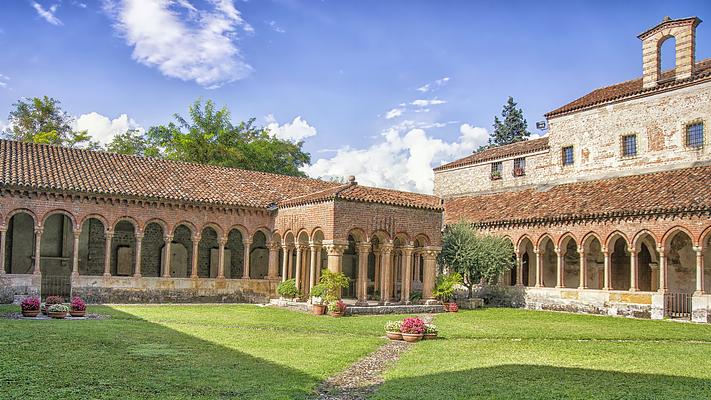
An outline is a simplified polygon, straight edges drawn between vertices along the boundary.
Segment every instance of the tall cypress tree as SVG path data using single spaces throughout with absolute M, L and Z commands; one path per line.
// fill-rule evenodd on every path
M 495 116 L 493 128 L 494 130 L 490 135 L 488 148 L 505 145 L 521 141 L 527 140 L 531 133 L 527 131 L 527 122 L 524 118 L 522 109 L 516 108 L 517 104 L 510 95 L 507 102 L 504 106 L 501 114 L 502 120 Z

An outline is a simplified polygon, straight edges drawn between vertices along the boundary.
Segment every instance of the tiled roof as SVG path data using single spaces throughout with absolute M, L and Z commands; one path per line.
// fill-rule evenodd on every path
M 279 207 L 289 207 L 310 204 L 338 199 L 353 201 L 378 203 L 383 204 L 437 210 L 443 210 L 442 201 L 439 197 L 409 192 L 363 186 L 353 182 L 320 191 L 303 196 L 286 200 L 279 203 Z
M 441 171 L 492 160 L 526 154 L 549 149 L 548 137 L 544 137 L 538 139 L 528 140 L 514 143 L 507 145 L 492 148 L 478 152 L 468 156 L 440 166 L 435 168 L 434 171 Z
M 0 140 L 0 187 L 21 188 L 127 196 L 149 199 L 263 208 L 290 197 L 294 197 L 336 186 L 337 184 L 314 179 L 295 177 L 222 167 L 124 155 L 55 146 Z
M 642 78 L 639 78 L 594 90 L 582 97 L 546 114 L 546 118 L 554 117 L 595 106 L 611 101 L 618 100 L 637 95 L 648 94 L 653 94 L 660 91 L 666 90 L 692 82 L 704 80 L 711 77 L 711 58 L 708 58 L 695 64 L 694 71 L 691 77 L 686 79 L 674 80 L 670 79 L 674 76 L 674 69 L 662 73 L 660 84 L 652 88 L 644 89 L 642 85 Z
M 654 173 L 558 185 L 551 187 L 449 199 L 445 201 L 445 223 L 453 223 L 462 219 L 480 225 L 502 225 L 596 218 L 617 217 L 663 213 L 694 212 L 711 212 L 711 166 L 702 166 Z

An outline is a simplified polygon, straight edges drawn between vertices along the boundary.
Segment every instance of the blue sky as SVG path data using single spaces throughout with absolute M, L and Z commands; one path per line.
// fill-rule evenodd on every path
M 460 1 L 136 0 L 3 0 L 0 7 L 0 127 L 6 125 L 11 104 L 21 97 L 48 95 L 61 100 L 65 109 L 77 119 L 78 126 L 104 141 L 125 128 L 144 128 L 169 121 L 174 112 L 184 113 L 191 102 L 200 97 L 230 107 L 235 121 L 253 117 L 283 138 L 303 139 L 314 163 L 305 170 L 314 177 L 356 175 L 360 183 L 426 192 L 431 191 L 431 167 L 467 154 L 484 141 L 493 119 L 510 94 L 524 110 L 532 132 L 543 114 L 598 87 L 638 77 L 641 71 L 641 42 L 635 37 L 667 15 L 677 18 L 695 15 L 710 20 L 711 1 L 510 1 L 504 2 Z M 711 20 L 697 28 L 697 61 L 711 56 Z

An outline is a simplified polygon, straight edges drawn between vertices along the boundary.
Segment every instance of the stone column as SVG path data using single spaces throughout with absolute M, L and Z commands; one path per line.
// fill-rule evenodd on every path
M 587 265 L 587 260 L 586 255 L 584 251 L 580 251 L 579 253 L 580 261 L 580 280 L 578 289 L 586 289 L 588 288 L 587 283 L 587 274 L 588 270 Z
M 75 278 L 79 276 L 79 241 L 81 233 L 81 228 L 73 229 L 74 239 L 73 243 L 72 262 L 72 278 Z M 4 240 L 0 240 L 1 244 L 4 250 Z
M 300 244 L 296 246 L 296 259 L 295 274 L 294 272 L 295 277 L 295 281 L 297 290 L 301 290 L 301 280 L 302 258 L 302 254 L 303 248 Z
M 278 277 L 279 251 L 279 244 L 274 242 L 270 242 L 267 246 L 269 250 L 269 255 L 268 272 L 267 279 L 275 279 Z
M 602 247 L 602 252 L 604 257 L 603 272 L 603 285 L 602 290 L 611 290 L 611 266 L 610 253 L 606 247 Z
M 321 273 L 322 268 L 323 270 L 322 261 L 322 246 L 318 246 L 317 249 L 317 259 L 316 278 L 316 282 L 320 281 Z
M 523 281 L 522 277 L 523 273 L 523 266 L 522 255 L 518 253 L 516 253 L 516 272 L 517 270 L 516 279 L 516 286 L 519 287 L 523 287 Z
M 367 305 L 367 298 L 368 276 L 367 272 L 368 266 L 368 256 L 371 249 L 371 242 L 363 242 L 357 244 L 358 260 L 358 268 L 356 288 L 357 302 L 358 305 Z
M 199 276 L 198 270 L 199 254 L 199 244 L 201 240 L 201 235 L 196 235 L 192 237 L 192 249 L 191 268 L 191 272 L 190 277 L 193 279 L 197 279 Z M 170 271 L 170 266 L 169 265 L 167 269 L 169 275 Z M 172 235 L 170 239 L 172 242 Z
M 439 252 L 439 249 L 431 248 L 426 248 L 424 255 L 424 271 L 423 292 L 422 296 L 426 304 L 431 304 L 435 302 L 432 292 L 434 288 L 436 276 L 436 257 Z
M 414 253 L 414 275 L 413 279 L 418 282 L 421 282 L 420 270 L 421 266 L 421 261 L 420 252 L 418 251 Z
M 171 257 L 172 255 L 171 246 L 173 238 L 173 235 L 167 234 L 164 237 L 164 263 L 162 277 L 167 278 L 171 277 L 170 271 L 171 267 Z M 197 242 L 193 239 L 193 260 L 196 261 L 196 256 Z
M 135 262 L 134 277 L 139 278 L 141 277 L 141 262 L 142 244 L 142 240 L 145 234 L 141 231 L 137 231 L 135 237 L 136 242 L 135 257 Z
M 381 267 L 380 292 L 380 304 L 386 304 L 390 302 L 390 294 L 391 282 L 390 284 L 391 254 L 393 248 L 391 244 L 383 244 L 380 249 L 381 257 L 381 262 L 380 269 Z
M 403 262 L 402 267 L 402 271 L 401 302 L 404 304 L 410 304 L 410 297 L 412 277 L 412 255 L 414 251 L 414 247 L 411 245 L 407 245 L 402 248 L 402 258 Z
M 342 272 L 342 260 L 343 254 L 347 246 L 347 242 L 344 242 L 333 240 L 324 243 L 324 244 L 328 257 L 328 263 L 327 267 L 331 272 L 338 273 Z M 339 288 L 337 295 L 339 299 L 341 296 L 341 290 Z
M 283 258 L 282 259 L 282 282 L 286 280 L 287 280 L 288 272 L 288 260 L 289 250 L 288 246 L 284 245 L 282 245 Z
M 1 226 L 3 227 L 0 227 L 0 275 L 4 275 L 6 273 L 5 270 L 5 257 L 6 239 L 6 235 L 7 229 L 5 226 Z
M 704 271 L 704 267 L 703 250 L 701 246 L 695 246 L 694 249 L 696 253 L 696 289 L 694 295 L 703 295 L 705 292 L 705 287 L 704 278 L 705 280 Z
M 381 278 L 381 253 L 378 249 L 373 251 L 374 255 L 375 266 L 374 275 L 374 288 L 381 292 L 380 286 Z
M 289 279 L 293 278 L 294 272 L 293 274 L 294 266 L 294 254 L 295 248 L 293 245 L 288 247 L 288 253 L 287 275 Z
M 638 272 L 637 253 L 634 247 L 629 247 L 628 250 L 630 254 L 630 286 L 629 291 L 635 292 L 639 290 L 638 276 Z
M 557 263 L 556 264 L 557 268 L 556 269 L 556 277 L 557 279 L 556 288 L 564 288 L 564 262 L 565 262 L 563 253 L 561 249 L 555 246 L 556 259 Z
M 661 293 L 665 293 L 668 289 L 667 269 L 667 265 L 665 251 L 664 247 L 658 247 L 657 250 L 659 254 L 659 286 L 658 291 Z
M 43 231 L 42 227 L 38 227 L 34 229 L 35 237 L 35 243 L 34 256 L 33 275 L 41 275 L 41 267 L 40 260 L 41 262 L 40 250 L 41 238 Z
M 222 237 L 218 239 L 218 266 L 217 279 L 225 279 L 224 269 L 225 265 L 224 258 L 225 248 L 228 238 L 226 237 Z
M 317 248 L 319 245 L 318 243 L 311 241 L 309 246 L 310 250 L 310 257 L 309 280 L 309 291 L 316 285 L 317 267 L 318 269 L 317 262 Z
M 111 231 L 106 231 L 105 238 L 105 250 L 104 271 L 103 276 L 107 277 L 111 276 L 110 266 L 113 232 Z
M 543 265 L 542 267 L 543 261 L 544 251 L 540 251 L 537 247 L 534 248 L 534 252 L 536 260 L 536 282 L 535 287 L 543 287 Z
M 252 242 L 243 239 L 243 245 L 244 249 L 243 254 L 244 258 L 243 265 L 243 274 L 242 279 L 250 279 L 250 258 L 251 246 Z

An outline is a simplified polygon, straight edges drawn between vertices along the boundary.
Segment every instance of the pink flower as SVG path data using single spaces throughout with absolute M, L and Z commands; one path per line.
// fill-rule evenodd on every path
M 21 309 L 24 311 L 33 311 L 38 310 L 40 309 L 40 305 L 41 303 L 39 298 L 35 296 L 31 296 L 33 297 L 28 297 L 22 300 L 21 305 Z
M 71 309 L 74 311 L 85 311 L 86 309 L 86 305 L 84 301 L 79 297 L 74 297 L 71 302 Z
M 416 318 L 405 318 L 401 325 L 401 332 L 409 334 L 423 334 L 425 331 L 425 323 L 421 319 L 414 317 Z

